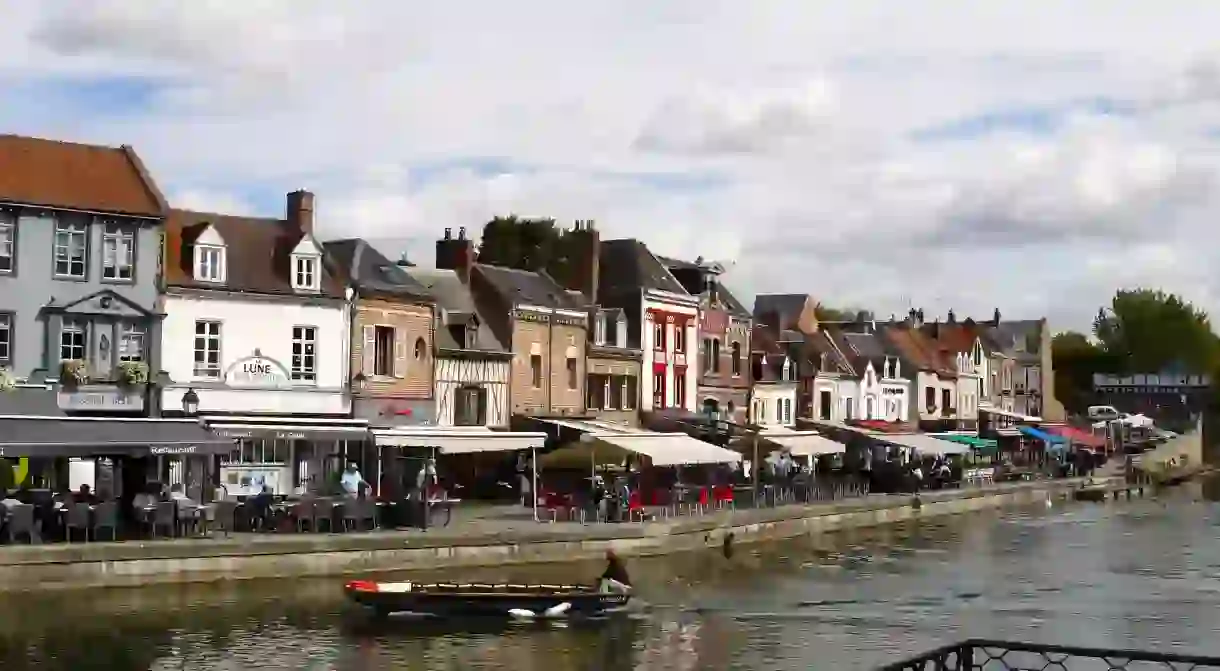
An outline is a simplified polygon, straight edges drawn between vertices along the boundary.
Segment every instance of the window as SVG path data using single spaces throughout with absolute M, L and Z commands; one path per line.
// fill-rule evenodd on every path
M 572 390 L 578 389 L 578 383 L 577 360 L 573 357 L 567 357 L 566 364 L 568 388 Z
M 674 407 L 679 408 L 686 408 L 686 397 L 685 372 L 681 370 L 675 370 L 674 395 Z
M 942 413 L 949 414 L 953 407 L 951 390 L 945 389 L 941 389 L 941 407 Z
M 85 360 L 87 344 L 87 323 L 78 320 L 66 319 L 62 322 L 60 338 L 60 360 Z
M 217 379 L 221 378 L 220 359 L 221 333 L 221 323 L 214 321 L 197 321 L 195 331 L 194 358 L 194 376 L 198 378 Z
M 623 382 L 624 376 L 609 376 L 606 382 L 605 398 L 606 402 L 605 408 L 610 410 L 623 409 L 623 395 L 625 386 Z
M 415 361 L 422 361 L 426 358 L 427 350 L 425 340 L 418 337 L 414 345 L 413 354 Z
M 935 411 L 936 407 L 936 389 L 932 387 L 925 387 L 925 404 L 927 413 L 931 413 Z
M 680 323 L 674 325 L 674 352 L 679 353 L 685 352 L 685 340 L 686 330 L 684 325 Z
M 292 331 L 292 345 L 291 380 L 299 382 L 316 382 L 316 342 L 317 328 L 312 326 L 293 326 Z
M 784 415 L 783 424 L 792 424 L 792 417 L 793 399 L 784 399 Z
M 636 405 L 636 401 L 638 393 L 638 379 L 634 376 L 623 376 L 622 381 L 622 385 L 621 410 L 633 410 Z
M 606 393 L 608 384 L 607 380 L 607 376 L 600 374 L 590 374 L 587 378 L 587 390 L 586 405 L 587 409 L 594 410 L 603 409 L 607 407 Z
M 374 345 L 373 368 L 372 375 L 386 377 L 392 376 L 394 371 L 394 353 L 396 337 L 395 328 L 388 326 L 374 326 Z
M 318 257 L 313 256 L 293 255 L 293 288 L 297 290 L 306 290 L 315 291 L 319 289 Z
M 139 326 L 134 324 L 123 324 L 120 331 L 119 352 L 119 362 L 140 362 L 144 360 L 145 331 Z
M 657 320 L 654 316 L 653 329 L 653 346 L 654 350 L 663 351 L 666 349 L 665 344 L 665 330 L 666 326 L 664 322 Z
M 16 252 L 15 241 L 16 231 L 15 216 L 0 212 L 0 274 L 5 274 L 13 272 L 15 265 L 15 256 Z
M 123 281 L 134 280 L 134 258 L 135 236 L 131 229 L 107 223 L 103 235 L 103 279 Z
M 226 275 L 225 250 L 222 246 L 198 245 L 195 248 L 195 280 L 210 282 L 224 282 Z
M 83 223 L 71 223 L 60 221 L 56 223 L 54 242 L 54 274 L 61 277 L 78 278 L 85 278 L 87 273 L 87 226 Z
M 731 344 L 731 369 L 733 377 L 740 377 L 742 373 L 741 345 L 738 341 Z
M 820 396 L 819 405 L 819 415 L 822 420 L 832 420 L 832 395 L 830 391 L 822 390 L 819 395 Z
M 530 356 L 531 378 L 533 388 L 541 388 L 543 375 L 542 368 L 542 356 L 539 354 L 533 354 Z
M 227 465 L 280 464 L 287 464 L 291 455 L 292 441 L 280 439 L 246 439 L 240 441 L 226 457 L 222 457 L 222 463 Z
M 662 409 L 666 407 L 666 376 L 664 370 L 654 371 L 653 378 L 653 406 L 657 409 Z
M 628 347 L 627 326 L 627 321 L 621 314 L 616 324 L 616 331 L 613 345 L 619 347 Z
M 702 341 L 702 346 L 701 351 L 703 358 L 703 369 L 704 373 L 708 373 L 712 372 L 713 357 L 712 356 L 712 338 L 704 338 Z
M 775 417 L 776 423 L 781 424 L 783 423 L 783 415 L 784 399 L 776 399 L 776 410 Z
M 9 365 L 12 361 L 13 331 L 13 313 L 0 313 L 0 365 Z
M 607 318 L 604 312 L 597 316 L 595 324 L 594 343 L 600 345 L 606 344 L 607 338 Z
M 712 339 L 711 357 L 712 373 L 719 373 L 720 369 L 720 339 Z
M 471 385 L 458 388 L 455 393 L 454 426 L 484 426 L 486 422 L 486 390 L 481 387 Z

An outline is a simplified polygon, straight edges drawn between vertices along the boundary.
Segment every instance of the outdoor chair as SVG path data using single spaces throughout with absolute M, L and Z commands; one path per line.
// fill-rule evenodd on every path
M 326 525 L 327 531 L 332 532 L 334 531 L 333 523 L 334 519 L 335 501 L 328 499 L 322 499 L 314 502 L 313 515 L 312 514 L 314 532 L 320 532 L 323 524 Z
M 359 508 L 362 514 L 361 521 L 368 524 L 368 530 L 375 530 L 378 525 L 378 514 L 379 510 L 374 499 L 367 498 L 360 502 Z
M 93 511 L 92 520 L 92 532 L 94 541 L 99 538 L 99 531 L 103 529 L 109 530 L 108 536 L 110 540 L 117 540 L 117 532 L 119 524 L 118 515 L 118 504 L 114 501 L 108 501 L 97 505 Z
M 238 505 L 235 501 L 222 501 L 214 502 L 213 509 L 213 529 L 222 530 L 227 538 L 234 529 L 235 518 Z
M 36 534 L 34 522 L 34 506 L 27 504 L 11 506 L 8 510 L 6 521 L 8 539 L 10 543 L 15 543 L 18 537 L 23 537 L 31 544 L 36 543 Z
M 342 512 L 344 531 L 355 531 L 362 530 L 364 522 L 367 520 L 367 510 L 368 504 L 366 499 L 349 499 L 343 503 Z
M 87 543 L 90 539 L 91 531 L 91 517 L 92 511 L 88 503 L 75 503 L 73 504 L 68 504 L 67 513 L 67 517 L 65 525 L 65 539 L 68 543 L 72 541 L 74 531 L 80 531 Z
M 189 531 L 192 536 L 197 532 L 201 520 L 200 516 L 203 512 L 203 508 L 197 508 L 193 506 L 188 507 L 184 507 L 176 503 L 176 521 L 185 536 Z
M 158 530 L 165 529 L 169 530 L 169 536 L 173 537 L 177 535 L 177 506 L 175 502 L 170 501 L 168 502 L 160 502 L 156 504 L 150 524 L 150 534 L 154 539 L 157 535 Z
M 300 501 L 292 505 L 290 514 L 297 532 L 302 532 L 306 526 L 312 531 L 316 531 L 317 526 L 315 517 L 316 513 L 316 506 L 314 501 Z

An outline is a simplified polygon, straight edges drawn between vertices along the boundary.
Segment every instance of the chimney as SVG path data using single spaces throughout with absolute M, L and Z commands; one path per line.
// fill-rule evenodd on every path
M 956 323 L 955 312 L 950 308 L 947 315 L 947 323 L 952 324 Z
M 452 228 L 445 228 L 443 238 L 436 241 L 435 264 L 437 269 L 446 270 L 454 270 L 463 283 L 468 282 L 471 269 L 475 261 L 473 241 L 467 239 L 465 227 L 460 227 L 457 238 L 453 239 Z
M 1001 321 L 1001 315 L 1000 311 L 998 307 L 994 310 L 993 317 L 993 326 L 999 326 Z
M 287 194 L 287 210 L 286 214 L 287 224 L 292 230 L 307 234 L 313 234 L 314 216 L 314 194 L 305 190 L 298 190 Z
M 577 220 L 566 236 L 570 260 L 569 277 L 554 278 L 569 289 L 581 292 L 592 303 L 596 303 L 598 299 L 600 264 L 600 237 L 593 220 Z

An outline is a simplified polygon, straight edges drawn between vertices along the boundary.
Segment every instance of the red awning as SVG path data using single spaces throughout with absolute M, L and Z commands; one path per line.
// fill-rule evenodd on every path
M 1070 426 L 1062 426 L 1058 427 L 1048 427 L 1047 431 L 1061 436 L 1072 442 L 1092 447 L 1105 447 L 1106 443 L 1105 438 Z

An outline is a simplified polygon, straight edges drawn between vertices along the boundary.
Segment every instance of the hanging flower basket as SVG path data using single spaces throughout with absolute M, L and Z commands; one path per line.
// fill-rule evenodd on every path
M 0 392 L 4 392 L 12 390 L 16 385 L 16 378 L 9 368 L 0 368 Z
M 60 382 L 64 384 L 74 385 L 87 383 L 89 379 L 88 370 L 86 364 L 83 360 L 64 360 L 61 364 L 61 369 Z
M 148 368 L 145 363 L 136 361 L 119 362 L 118 370 L 119 374 L 119 383 L 125 386 L 136 386 L 146 384 L 148 380 Z

